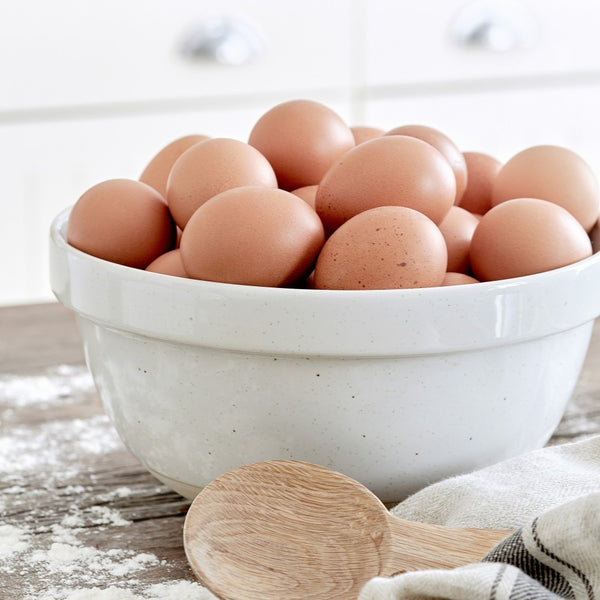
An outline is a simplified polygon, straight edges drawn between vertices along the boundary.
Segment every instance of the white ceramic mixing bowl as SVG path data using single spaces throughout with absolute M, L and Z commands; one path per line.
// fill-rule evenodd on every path
M 385 501 L 395 501 L 438 479 L 477 468 L 544 445 L 554 430 L 574 389 L 588 346 L 594 320 L 600 313 L 600 253 L 571 266 L 536 275 L 497 282 L 439 288 L 372 291 L 340 291 L 266 288 L 197 281 L 141 271 L 97 259 L 70 247 L 65 240 L 68 210 L 56 217 L 51 230 L 51 286 L 58 299 L 76 314 L 89 367 L 106 410 L 127 447 L 156 477 L 189 498 L 212 479 L 239 465 L 272 458 L 298 459 L 334 468 L 362 482 Z

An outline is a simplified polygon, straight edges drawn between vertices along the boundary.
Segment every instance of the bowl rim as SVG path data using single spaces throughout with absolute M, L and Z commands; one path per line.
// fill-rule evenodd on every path
M 409 355 L 468 350 L 529 340 L 567 330 L 600 316 L 600 251 L 576 263 L 538 274 L 474 284 L 423 288 L 373 290 L 318 290 L 306 288 L 276 288 L 196 280 L 150 272 L 118 264 L 87 254 L 68 244 L 65 234 L 71 205 L 56 215 L 50 226 L 50 280 L 52 290 L 59 301 L 79 315 L 106 326 L 168 341 L 245 351 L 356 356 Z M 316 322 L 316 333 L 295 342 L 284 339 L 290 332 L 277 334 L 276 329 L 291 318 L 291 330 L 300 333 L 299 326 L 309 327 L 310 317 Z M 222 320 L 240 311 L 259 320 L 246 323 L 248 331 L 240 331 L 241 323 L 236 323 L 237 331 L 229 330 Z M 118 297 L 142 304 L 136 318 L 135 309 L 116 311 L 103 303 L 108 297 Z M 396 342 L 380 343 L 382 334 L 391 331 L 414 338 Z M 353 320 L 362 314 L 359 324 L 374 326 L 371 333 L 350 332 Z M 259 343 L 242 340 L 253 333 L 264 339 Z M 161 318 L 145 313 L 161 304 Z M 374 325 L 385 318 L 390 319 L 389 327 Z M 338 339 L 329 343 L 320 343 L 330 334 Z M 273 311 L 272 318 L 265 316 L 265 305 Z M 443 308 L 451 325 L 444 324 Z M 408 311 L 405 319 L 398 315 L 400 310 Z M 368 312 L 375 312 L 377 316 L 369 320 Z M 469 320 L 469 310 L 473 311 L 473 320 Z

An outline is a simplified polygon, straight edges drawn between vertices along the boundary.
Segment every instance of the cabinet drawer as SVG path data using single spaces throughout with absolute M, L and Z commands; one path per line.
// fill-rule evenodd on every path
M 289 2 L 240 0 L 227 0 L 217 3 L 206 0 L 140 0 L 91 2 L 26 0 L 18 3 L 5 3 L 0 21 L 0 76 L 4 83 L 0 101 L 0 111 L 132 102 L 161 104 L 209 101 L 227 108 L 238 95 L 264 96 L 273 92 L 322 90 L 348 85 L 350 81 L 350 25 L 352 17 L 345 0 Z M 207 24 L 223 17 L 247 25 L 259 33 L 264 45 L 254 61 L 240 65 L 224 65 L 211 58 L 186 58 L 182 53 L 182 44 Z M 243 44 L 235 35 L 230 49 L 234 56 Z
M 520 0 L 453 0 L 446 2 L 435 0 L 422 0 L 418 2 L 387 0 L 372 0 L 366 8 L 366 32 L 365 84 L 373 86 L 382 85 L 431 84 L 438 86 L 453 82 L 464 84 L 521 77 L 545 79 L 549 76 L 581 77 L 590 72 L 600 73 L 600 4 L 594 0 Z

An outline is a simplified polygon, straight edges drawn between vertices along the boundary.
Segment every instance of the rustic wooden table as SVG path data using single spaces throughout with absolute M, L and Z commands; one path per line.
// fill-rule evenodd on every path
M 32 600 L 149 600 L 154 599 L 203 600 L 213 597 L 197 585 L 185 558 L 182 542 L 182 525 L 189 503 L 156 481 L 121 444 L 103 411 L 84 364 L 83 353 L 72 315 L 58 304 L 0 308 L 0 598 Z M 550 443 L 573 441 L 600 432 L 600 324 L 599 320 L 579 383 L 564 417 Z

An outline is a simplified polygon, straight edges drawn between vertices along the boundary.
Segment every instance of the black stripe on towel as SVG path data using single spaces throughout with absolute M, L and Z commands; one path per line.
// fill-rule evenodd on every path
M 505 573 L 507 568 L 507 564 L 502 564 L 498 570 L 496 577 L 492 585 L 490 592 L 490 600 L 496 600 L 496 594 L 499 584 L 503 577 Z
M 537 581 L 551 592 L 566 600 L 575 600 L 575 594 L 569 582 L 559 572 L 540 562 L 529 553 L 522 539 L 521 530 L 517 530 L 510 536 L 497 545 L 482 561 L 491 562 L 506 563 L 516 567 L 531 578 Z M 525 582 L 521 582 L 520 586 L 525 586 Z M 513 600 L 513 594 L 510 599 Z
M 589 600 L 594 600 L 595 596 L 594 591 L 587 576 L 578 568 L 562 559 L 556 555 L 541 542 L 538 535 L 537 526 L 538 520 L 536 517 L 531 525 L 532 535 L 537 547 L 541 552 L 560 564 L 561 564 L 569 569 L 580 578 L 586 590 Z

